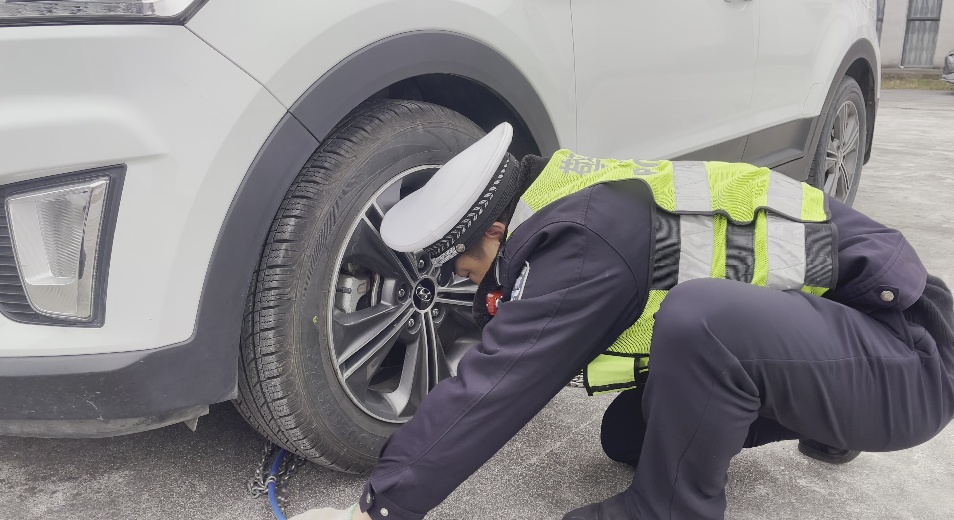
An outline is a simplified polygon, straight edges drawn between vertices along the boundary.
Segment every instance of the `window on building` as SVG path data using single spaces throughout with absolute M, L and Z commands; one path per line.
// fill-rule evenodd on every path
M 907 21 L 901 64 L 905 67 L 932 67 L 939 29 L 941 8 L 943 0 L 910 0 Z

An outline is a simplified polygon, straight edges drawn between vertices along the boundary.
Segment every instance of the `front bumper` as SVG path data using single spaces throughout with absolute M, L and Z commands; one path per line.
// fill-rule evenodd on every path
M 69 356 L 6 358 L 0 365 L 0 435 L 43 437 L 102 437 L 139 432 L 194 418 L 208 413 L 208 404 L 235 398 L 236 393 L 234 371 L 222 370 L 222 366 L 237 367 L 237 358 L 209 359 L 206 351 L 192 342 L 149 351 Z
M 942 80 L 952 83 L 954 83 L 954 72 L 948 74 L 942 75 Z
M 199 306 L 211 258 L 228 211 L 256 154 L 287 110 L 258 83 L 183 26 L 98 26 L 0 27 L 0 187 L 72 172 L 118 164 L 126 168 L 110 256 L 103 324 L 84 328 L 29 323 L 0 315 L 0 434 L 61 437 L 114 435 L 149 429 L 202 415 L 208 405 L 235 397 L 239 328 L 224 329 L 214 315 L 203 318 L 213 325 L 199 327 Z M 237 274 L 226 282 L 247 288 L 250 272 Z

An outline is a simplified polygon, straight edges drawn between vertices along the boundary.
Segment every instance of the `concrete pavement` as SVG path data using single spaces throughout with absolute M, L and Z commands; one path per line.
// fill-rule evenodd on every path
M 182 425 L 114 439 L 82 440 L 0 438 L 0 519 L 175 519 L 264 520 L 272 518 L 263 499 L 252 500 L 244 487 L 261 455 L 262 441 L 228 404 L 214 406 L 209 416 L 201 419 L 195 434 Z M 828 466 L 800 456 L 793 441 L 745 451 L 733 461 L 729 476 L 727 518 L 739 520 L 774 519 L 954 519 L 954 426 L 930 442 L 907 451 L 879 454 L 865 453 L 848 466 Z M 559 519 L 569 509 L 610 496 L 629 485 L 632 471 L 605 458 L 599 448 L 598 433 L 601 413 L 612 397 L 587 398 L 582 390 L 566 389 L 489 463 L 460 488 L 428 519 Z M 929 270 L 952 284 L 954 266 L 954 92 L 884 91 L 876 128 L 874 156 L 865 171 L 855 206 L 878 220 L 903 230 L 918 250 Z M 290 514 L 325 505 L 344 507 L 355 501 L 363 480 L 308 465 L 290 482 Z

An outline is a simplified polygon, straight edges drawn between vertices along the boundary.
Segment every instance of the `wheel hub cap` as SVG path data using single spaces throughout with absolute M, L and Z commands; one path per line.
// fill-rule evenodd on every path
M 414 290 L 413 298 L 415 307 L 419 310 L 427 312 L 434 303 L 434 297 L 436 293 L 436 282 L 430 278 L 424 278 L 418 282 Z

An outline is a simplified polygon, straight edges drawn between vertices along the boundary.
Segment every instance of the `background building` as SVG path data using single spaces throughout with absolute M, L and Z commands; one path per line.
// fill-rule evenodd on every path
M 878 0 L 878 26 L 883 68 L 903 67 L 908 68 L 938 68 L 942 66 L 944 58 L 954 47 L 954 0 L 948 0 L 946 10 L 944 0 Z

